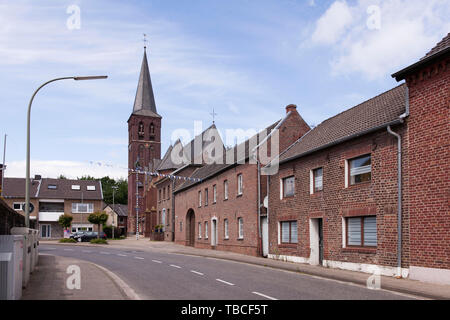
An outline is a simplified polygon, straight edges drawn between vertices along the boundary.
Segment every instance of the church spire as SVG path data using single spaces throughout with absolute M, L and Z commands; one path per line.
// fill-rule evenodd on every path
M 151 116 L 155 116 L 160 117 L 157 112 L 151 80 L 148 64 L 147 60 L 146 47 L 144 47 L 144 54 L 140 74 L 133 110 L 133 114 L 146 115 Z

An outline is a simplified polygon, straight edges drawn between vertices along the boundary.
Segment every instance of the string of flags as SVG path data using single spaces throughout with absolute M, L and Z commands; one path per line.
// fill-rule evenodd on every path
M 137 170 L 123 167 L 115 165 L 105 163 L 97 161 L 89 161 L 90 165 L 102 167 L 108 167 L 112 168 L 114 167 L 119 168 L 125 170 L 127 170 L 132 173 L 144 174 L 147 179 L 147 176 L 157 177 L 168 178 L 172 180 L 180 180 L 196 182 L 201 182 L 202 180 L 203 179 L 189 177 L 173 175 L 169 174 L 162 174 L 158 172 L 154 172 L 143 170 Z

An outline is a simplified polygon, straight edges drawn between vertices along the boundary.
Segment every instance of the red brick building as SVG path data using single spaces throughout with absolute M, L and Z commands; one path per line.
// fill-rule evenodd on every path
M 270 177 L 269 201 L 270 258 L 366 272 L 379 272 L 384 275 L 409 276 L 414 279 L 450 283 L 450 219 L 448 203 L 449 191 L 449 122 L 450 34 L 418 63 L 393 75 L 398 80 L 406 79 L 406 83 L 399 86 L 325 121 L 302 137 L 280 156 L 280 169 L 278 174 Z
M 410 278 L 415 279 L 450 283 L 450 170 L 450 33 L 418 62 L 392 75 L 397 81 L 406 80 L 406 84 L 409 90 L 409 103 L 408 118 L 406 118 L 408 147 L 407 159 L 409 178 L 404 191 L 407 198 L 407 207 L 410 217 L 409 232 Z
M 267 176 L 258 176 L 258 165 L 251 163 L 252 149 L 258 144 L 266 144 L 271 151 L 272 138 L 265 142 L 260 134 L 251 138 L 240 145 L 228 150 L 227 155 L 234 155 L 233 161 L 204 165 L 193 172 L 190 178 L 201 179 L 201 181 L 187 181 L 174 190 L 175 216 L 174 222 L 176 243 L 203 248 L 210 248 L 247 254 L 256 256 L 262 254 L 262 239 L 259 233 L 260 222 L 268 217 L 264 209 L 258 210 L 258 200 L 262 207 L 262 201 L 266 195 Z M 285 119 L 278 121 L 262 132 L 266 134 L 276 128 L 279 133 L 279 148 L 284 149 L 310 129 L 297 112 L 295 106 L 291 105 L 287 109 L 287 114 Z M 260 195 L 258 199 L 258 191 L 260 191 Z M 258 220 L 259 215 L 262 220 Z

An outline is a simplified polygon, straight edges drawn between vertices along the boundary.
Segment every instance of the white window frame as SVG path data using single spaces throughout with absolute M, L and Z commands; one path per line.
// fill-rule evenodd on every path
M 87 191 L 95 191 L 96 190 L 96 186 L 92 185 L 88 185 L 87 187 Z
M 228 219 L 224 219 L 224 237 L 225 239 L 229 239 L 229 221 Z
M 239 218 L 238 219 L 238 239 L 243 239 L 244 237 L 244 227 L 243 218 L 241 217 Z
M 208 221 L 205 221 L 204 226 L 205 224 L 205 239 L 208 239 L 209 238 L 208 233 Z
M 201 190 L 199 191 L 198 192 L 198 203 L 199 201 L 198 206 L 199 207 L 203 206 L 202 205 L 202 194 Z
M 363 171 L 358 174 L 369 173 L 371 173 L 371 177 L 370 181 L 372 181 L 372 154 L 367 154 L 355 157 L 354 157 L 350 159 L 346 159 L 345 162 L 345 188 L 347 188 L 350 186 L 354 186 L 359 184 L 361 183 L 356 183 L 352 184 L 351 182 L 352 170 L 355 172 L 359 170 L 358 169 Z M 364 157 L 370 157 L 371 163 L 370 165 L 362 167 L 358 167 L 351 170 L 351 166 L 350 162 L 354 160 L 356 160 Z M 364 183 L 366 182 L 361 182 Z
M 81 190 L 81 186 L 79 185 L 72 185 L 71 188 L 73 190 Z
M 202 239 L 202 224 L 200 221 L 198 224 L 198 239 Z
M 243 176 L 242 174 L 238 174 L 237 177 L 237 193 L 238 195 L 242 195 L 243 193 Z
M 72 203 L 72 213 L 93 213 L 94 211 L 94 204 L 92 203 Z M 85 205 L 87 206 L 87 210 L 85 211 L 80 211 L 79 209 L 79 205 L 85 206 Z
M 224 200 L 228 200 L 228 180 L 225 180 L 224 183 Z
M 213 185 L 213 203 L 216 203 L 217 201 L 217 185 Z
M 294 197 L 295 195 L 295 176 L 288 176 L 281 179 L 282 187 L 281 186 L 282 191 L 282 195 L 281 195 L 283 199 L 288 198 Z M 292 178 L 294 182 L 294 187 L 293 194 L 291 195 L 285 195 L 285 181 L 290 178 Z
M 24 211 L 25 203 L 23 202 L 14 202 L 13 205 L 13 209 L 17 211 Z M 18 205 L 21 207 L 17 209 L 16 210 L 15 206 Z

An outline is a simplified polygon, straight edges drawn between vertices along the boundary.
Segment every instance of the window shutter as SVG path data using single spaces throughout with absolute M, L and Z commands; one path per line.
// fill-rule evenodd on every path
M 360 246 L 361 244 L 361 218 L 348 218 L 348 245 Z
M 376 217 L 367 217 L 365 218 L 364 219 L 364 245 L 367 246 L 377 246 L 377 230 Z

